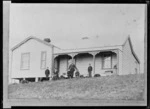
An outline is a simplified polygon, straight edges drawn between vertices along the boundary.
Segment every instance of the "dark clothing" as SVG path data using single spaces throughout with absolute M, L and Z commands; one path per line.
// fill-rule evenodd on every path
M 89 71 L 89 77 L 92 77 L 91 73 L 92 75 L 92 73 L 93 72 Z
M 75 71 L 76 66 L 73 64 L 72 63 L 69 67 L 70 71 L 73 72 Z
M 73 72 L 69 71 L 67 73 L 68 78 L 74 78 L 72 76 Z
M 49 69 L 46 69 L 45 72 L 46 77 L 47 77 L 51 74 L 50 73 Z
M 68 76 L 68 78 L 73 78 L 74 73 L 75 69 L 77 69 L 75 65 L 73 64 L 72 63 L 69 67 Z
M 70 71 L 68 71 L 67 74 L 68 78 L 73 78 L 74 72 Z
M 92 71 L 92 66 L 89 66 L 88 69 L 89 77 L 93 76 L 91 75 Z
M 69 71 L 67 72 L 68 78 L 73 78 L 74 72 L 75 71 Z
M 90 71 L 91 73 L 92 69 L 92 66 L 89 66 L 88 69 L 88 73 Z
M 54 73 L 53 80 L 55 80 L 59 79 L 58 71 L 55 71 Z

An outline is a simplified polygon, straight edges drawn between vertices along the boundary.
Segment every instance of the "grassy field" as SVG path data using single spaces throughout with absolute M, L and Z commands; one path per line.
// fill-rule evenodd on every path
M 69 79 L 54 81 L 39 82 L 35 83 L 21 84 L 13 84 L 9 85 L 8 89 L 9 93 L 9 98 L 37 98 L 46 99 L 50 98 L 55 99 L 86 99 L 105 100 L 143 100 L 143 91 L 145 86 L 144 85 L 144 75 L 142 74 L 138 74 L 140 75 L 132 75 L 116 76 L 118 75 L 111 76 L 107 76 L 94 78 L 79 78 Z

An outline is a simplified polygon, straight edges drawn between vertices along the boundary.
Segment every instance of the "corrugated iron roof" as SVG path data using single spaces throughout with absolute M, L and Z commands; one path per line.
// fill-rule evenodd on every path
M 109 38 L 98 38 L 100 37 L 94 38 L 93 39 L 91 38 L 90 40 L 88 39 L 81 40 L 77 42 L 70 44 L 68 44 L 69 45 L 65 48 L 72 48 L 70 49 L 54 49 L 54 54 L 65 54 L 69 53 L 67 54 L 74 52 L 80 52 L 93 51 L 100 50 L 113 49 L 117 48 L 117 49 L 121 46 L 125 45 L 126 41 L 129 40 L 130 45 L 133 56 L 135 57 L 139 64 L 140 62 L 138 58 L 133 49 L 132 43 L 129 35 L 125 37 L 116 37 L 118 38 L 113 37 L 112 39 L 112 36 L 109 40 Z M 67 42 L 63 44 L 66 45 L 67 45 L 67 43 Z M 63 47 L 63 45 L 60 46 Z
M 75 49 L 84 48 L 99 47 L 110 46 L 123 45 L 124 41 L 126 40 L 127 36 L 122 36 L 124 37 L 120 36 L 121 37 L 117 36 L 111 35 L 113 36 L 99 36 L 87 37 L 83 37 L 79 39 L 75 38 L 77 39 L 72 41 L 71 42 L 70 39 L 62 40 L 64 41 L 58 41 L 60 42 L 53 44 L 56 45 L 57 45 L 57 46 L 62 48 L 63 49 Z M 68 40 L 70 41 L 68 41 L 66 40 Z
M 82 38 L 79 40 L 73 42 L 69 42 L 69 40 L 67 43 L 67 38 L 65 42 L 63 42 L 63 41 L 57 44 L 57 46 L 61 47 L 61 49 L 54 49 L 54 53 L 57 54 L 55 53 L 75 52 L 80 51 L 95 50 L 100 50 L 98 49 L 113 47 L 122 46 L 125 42 L 127 38 L 127 36 L 125 37 L 108 37 L 96 36 L 94 37 Z

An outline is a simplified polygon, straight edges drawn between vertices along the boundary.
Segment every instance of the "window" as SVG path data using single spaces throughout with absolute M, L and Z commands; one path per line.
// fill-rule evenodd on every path
M 46 67 L 46 52 L 41 52 L 41 69 L 45 69 Z
M 22 53 L 21 56 L 21 69 L 24 70 L 29 70 L 30 60 L 30 53 Z
M 102 68 L 104 69 L 108 69 L 112 68 L 112 55 L 110 54 L 103 54 L 103 58 L 102 61 L 103 59 L 102 64 Z

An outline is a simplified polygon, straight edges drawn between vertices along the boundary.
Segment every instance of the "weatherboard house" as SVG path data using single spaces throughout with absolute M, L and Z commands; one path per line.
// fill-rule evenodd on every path
M 87 67 L 88 69 L 89 64 L 91 64 L 93 68 L 92 75 L 93 76 L 96 74 L 100 74 L 101 76 L 114 75 L 122 75 L 139 73 L 140 71 L 140 62 L 133 49 L 132 43 L 129 35 L 126 39 L 124 39 L 120 37 L 120 39 L 117 38 L 112 40 L 103 40 L 103 37 L 99 40 L 93 40 L 92 42 L 88 42 L 92 40 L 84 40 L 76 45 L 76 49 L 62 49 L 51 44 L 51 42 L 47 42 L 44 40 L 42 40 L 32 36 L 30 36 L 11 49 L 10 69 L 9 78 L 11 80 L 10 83 L 14 83 L 16 81 L 23 79 L 29 79 L 31 78 L 35 80 L 33 81 L 39 81 L 41 77 L 45 77 L 45 73 L 44 73 L 46 68 L 49 67 L 51 73 L 50 76 L 51 78 L 53 75 L 54 70 L 57 69 L 59 73 L 59 76 L 63 75 L 67 75 L 68 67 L 72 61 L 73 61 L 81 75 L 87 76 L 88 72 Z

